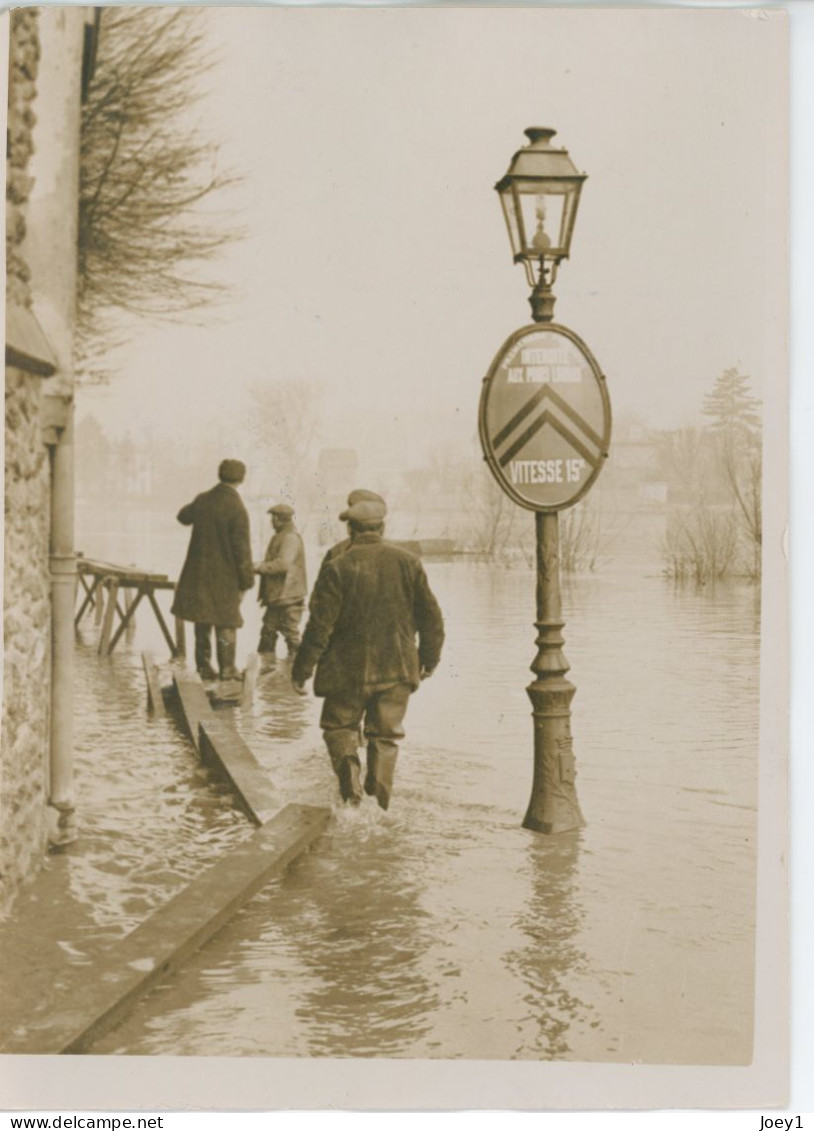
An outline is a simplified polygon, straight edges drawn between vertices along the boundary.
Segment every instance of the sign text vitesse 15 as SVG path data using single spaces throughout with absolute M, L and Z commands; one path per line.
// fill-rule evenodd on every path
M 513 334 L 499 351 L 484 382 L 479 419 L 480 435 L 484 454 L 501 487 L 519 504 L 533 510 L 557 510 L 571 505 L 584 495 L 596 478 L 607 455 L 610 436 L 610 405 L 604 378 L 587 346 L 571 330 L 555 324 L 527 326 Z

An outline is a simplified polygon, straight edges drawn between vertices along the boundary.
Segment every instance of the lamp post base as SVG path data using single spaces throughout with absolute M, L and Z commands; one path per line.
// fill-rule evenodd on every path
M 576 688 L 566 677 L 569 666 L 563 652 L 562 620 L 559 581 L 559 531 L 557 513 L 539 513 L 535 514 L 537 549 L 537 654 L 531 668 L 536 680 L 526 689 L 532 704 L 534 724 L 534 767 L 531 797 L 523 823 L 524 828 L 547 834 L 571 832 L 584 826 L 585 822 L 578 803 L 575 785 L 575 766 L 570 725 L 571 704 Z
M 530 802 L 522 824 L 524 828 L 547 834 L 555 834 L 577 830 L 586 824 L 578 802 L 575 785 L 575 765 L 570 728 L 570 703 L 576 689 L 566 678 L 556 676 L 544 684 L 537 680 L 526 689 L 533 706 L 534 730 L 534 775 Z

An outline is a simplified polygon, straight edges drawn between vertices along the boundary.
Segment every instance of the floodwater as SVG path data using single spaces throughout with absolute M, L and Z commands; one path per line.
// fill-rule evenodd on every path
M 166 980 L 90 1051 L 123 1054 L 567 1059 L 675 1064 L 745 1064 L 752 1058 L 757 780 L 759 610 L 756 588 L 744 582 L 703 589 L 676 586 L 641 566 L 616 560 L 598 573 L 563 580 L 566 651 L 576 689 L 572 720 L 578 796 L 588 825 L 580 833 L 551 838 L 521 829 L 532 773 L 532 723 L 525 689 L 534 652 L 534 575 L 530 570 L 455 558 L 425 563 L 447 619 L 448 638 L 442 666 L 412 699 L 391 809 L 385 814 L 368 798 L 358 811 L 342 809 L 317 727 L 319 702 L 292 694 L 285 662 L 261 680 L 252 709 L 234 711 L 234 721 L 287 800 L 337 806 L 325 836 L 251 902 L 176 975 Z M 74 883 L 94 922 L 126 929 L 251 830 L 221 787 L 202 771 L 172 719 L 146 718 L 139 649 L 165 650 L 145 611 L 134 640 L 111 661 L 96 657 L 91 629 L 79 654 L 79 773 L 84 843 L 74 864 Z M 250 601 L 240 651 L 253 649 L 259 616 Z

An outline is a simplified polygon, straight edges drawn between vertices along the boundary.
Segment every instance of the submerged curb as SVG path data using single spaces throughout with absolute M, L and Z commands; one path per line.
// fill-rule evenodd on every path
M 78 968 L 75 977 L 61 993 L 38 1004 L 27 1023 L 8 1036 L 0 1051 L 12 1054 L 54 1054 L 81 1053 L 116 1025 L 140 998 L 165 975 L 174 970 L 207 941 L 263 886 L 302 852 L 324 831 L 332 812 L 329 808 L 289 804 L 244 842 L 179 893 L 96 962 L 91 973 L 87 967 Z

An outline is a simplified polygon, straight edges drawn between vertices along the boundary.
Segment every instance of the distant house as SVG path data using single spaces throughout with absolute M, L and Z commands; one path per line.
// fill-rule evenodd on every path
M 603 500 L 617 510 L 662 509 L 668 503 L 669 487 L 663 471 L 662 451 L 657 435 L 637 421 L 628 421 L 617 424 L 611 443 L 610 456 L 598 484 Z

